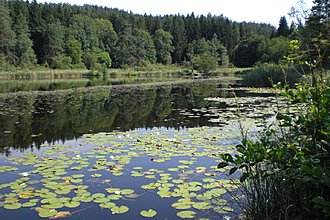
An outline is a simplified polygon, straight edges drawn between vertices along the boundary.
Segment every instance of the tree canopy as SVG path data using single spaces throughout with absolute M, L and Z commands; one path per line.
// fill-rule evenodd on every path
M 240 22 L 234 22 L 223 16 L 209 15 L 195 16 L 193 13 L 189 15 L 169 15 L 163 16 L 139 15 L 116 9 L 88 5 L 80 6 L 66 4 L 40 3 L 17 0 L 1 3 L 0 9 L 1 25 L 2 25 L 0 42 L 2 63 L 17 66 L 28 66 L 36 63 L 53 68 L 69 68 L 84 67 L 88 68 L 111 67 L 120 68 L 145 65 L 156 63 L 167 64 L 182 64 L 192 61 L 193 56 L 202 54 L 206 52 L 216 57 L 218 65 L 227 66 L 230 62 L 237 64 L 237 57 L 247 58 L 244 49 L 251 36 L 270 39 L 276 36 L 276 28 L 267 24 Z M 254 60 L 260 61 L 262 56 L 255 53 Z M 249 66 L 255 63 L 250 61 L 242 66 Z M 91 65 L 95 61 L 97 65 Z

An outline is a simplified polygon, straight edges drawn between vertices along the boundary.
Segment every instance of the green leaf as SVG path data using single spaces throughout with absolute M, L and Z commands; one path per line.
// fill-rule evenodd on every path
M 110 209 L 116 206 L 116 204 L 111 202 L 105 202 L 107 203 L 102 203 L 99 205 L 101 208 L 105 208 Z
M 234 167 L 230 169 L 229 174 L 230 175 L 231 175 L 236 172 L 238 168 L 236 167 Z
M 228 163 L 224 162 L 220 162 L 217 167 L 219 169 L 224 168 L 228 166 Z
M 178 212 L 177 215 L 178 217 L 182 218 L 186 218 L 190 219 L 195 218 L 196 214 L 196 212 L 192 211 L 180 211 L 182 212 Z
M 80 202 L 74 201 L 70 201 L 72 202 L 68 202 L 63 205 L 66 207 L 71 208 L 75 208 L 79 206 L 80 204 Z
M 193 208 L 201 210 L 210 209 L 211 207 L 208 202 L 195 202 L 192 204 Z
M 111 207 L 112 214 L 122 214 L 127 212 L 128 210 L 129 212 L 129 208 L 126 206 L 116 206 L 112 208 Z
M 148 210 L 143 210 L 140 212 L 141 216 L 148 218 L 151 218 L 157 215 L 157 212 L 154 210 L 150 209 Z
M 13 210 L 18 209 L 22 207 L 22 204 L 18 203 L 13 203 L 11 204 L 5 204 L 3 207 L 6 209 Z
M 134 193 L 134 190 L 130 189 L 124 189 L 119 192 L 123 195 L 126 195 Z

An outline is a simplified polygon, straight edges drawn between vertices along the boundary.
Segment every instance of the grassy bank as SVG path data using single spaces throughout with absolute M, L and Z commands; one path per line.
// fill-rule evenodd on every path
M 151 65 L 144 67 L 132 67 L 124 69 L 108 69 L 98 70 L 76 69 L 63 69 L 65 70 L 56 69 L 38 68 L 30 70 L 24 70 L 16 69 L 4 71 L 0 71 L 0 80 L 14 80 L 51 79 L 80 78 L 88 76 L 146 76 L 160 76 L 158 77 L 192 75 L 196 72 L 188 68 L 175 65 Z M 247 69 L 237 68 L 219 68 L 215 70 L 209 75 L 223 75 L 234 74 L 242 71 Z
M 242 76 L 243 80 L 243 85 L 253 87 L 271 87 L 275 84 L 279 82 L 292 86 L 297 83 L 301 81 L 302 74 L 298 72 L 296 68 L 291 66 L 274 64 L 263 63 L 265 64 L 260 64 L 250 69 L 243 70 L 240 75 Z

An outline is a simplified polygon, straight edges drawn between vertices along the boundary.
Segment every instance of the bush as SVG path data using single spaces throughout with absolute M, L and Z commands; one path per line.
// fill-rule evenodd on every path
M 57 56 L 53 58 L 52 57 L 51 63 L 51 67 L 55 69 L 70 69 L 71 67 L 71 58 L 67 56 Z
M 271 64 L 267 63 L 262 63 L 264 64 L 258 64 L 253 68 L 249 70 L 243 72 L 243 85 L 247 86 L 260 87 L 270 87 L 279 82 L 283 84 L 287 84 L 291 86 L 299 82 L 302 76 L 294 67 L 290 67 L 286 65 Z
M 215 56 L 213 56 L 209 53 L 204 53 L 200 55 L 195 55 L 192 59 L 193 68 L 204 73 L 207 73 L 211 71 L 216 69 L 218 67 L 218 63 L 217 59 L 219 59 Z
M 286 89 L 283 95 L 289 98 L 294 103 L 299 103 L 300 111 L 292 114 L 289 110 L 277 109 L 277 123 L 261 132 L 259 140 L 255 141 L 249 140 L 248 137 L 243 137 L 242 144 L 236 146 L 237 155 L 221 154 L 223 161 L 217 166 L 221 168 L 231 165 L 230 174 L 235 173 L 238 169 L 242 172 L 241 179 L 243 192 L 246 196 L 247 202 L 244 212 L 246 219 L 329 219 L 330 215 L 330 143 L 330 83 L 323 78 L 323 74 L 316 75 L 313 70 L 310 79 L 311 84 L 305 83 L 299 84 L 296 89 Z

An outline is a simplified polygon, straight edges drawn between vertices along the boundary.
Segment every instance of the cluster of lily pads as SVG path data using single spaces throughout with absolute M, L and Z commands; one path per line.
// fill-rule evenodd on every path
M 83 135 L 82 142 L 76 146 L 54 145 L 46 146 L 38 153 L 26 153 L 19 157 L 7 158 L 6 165 L 0 167 L 0 207 L 9 210 L 28 208 L 35 210 L 40 217 L 53 219 L 71 216 L 88 205 L 98 206 L 102 209 L 109 210 L 112 215 L 130 213 L 129 205 L 123 204 L 126 200 L 133 200 L 142 201 L 147 193 L 156 194 L 160 201 L 168 199 L 175 199 L 172 207 L 178 218 L 195 218 L 206 212 L 216 215 L 222 215 L 237 211 L 231 202 L 232 196 L 237 192 L 236 181 L 227 179 L 226 170 L 216 168 L 219 153 L 232 152 L 232 146 L 222 144 L 227 137 L 221 134 L 220 128 L 202 127 L 177 131 L 164 129 L 136 130 L 125 132 L 114 132 Z M 122 177 L 129 178 L 141 178 L 148 182 L 137 186 L 132 180 L 132 187 L 122 187 L 120 183 Z M 152 207 L 146 207 L 138 213 L 145 218 L 157 216 L 159 211 Z M 97 189 L 91 187 L 93 183 L 97 183 Z M 133 161 L 140 166 L 131 166 Z M 9 174 L 10 178 L 4 178 Z

